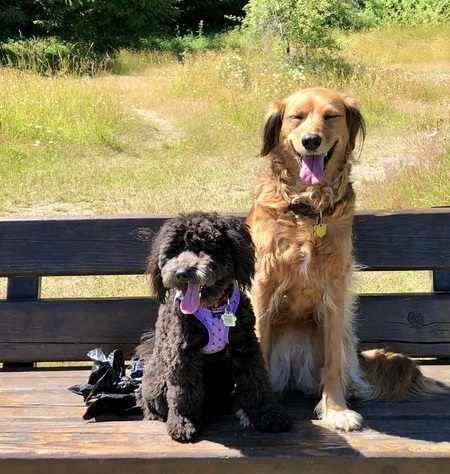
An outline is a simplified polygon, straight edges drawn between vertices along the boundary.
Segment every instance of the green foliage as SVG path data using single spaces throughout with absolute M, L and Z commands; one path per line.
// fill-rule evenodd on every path
M 373 27 L 403 25 L 441 24 L 450 21 L 450 6 L 448 0 L 360 0 L 361 8 L 359 17 L 362 25 L 369 28 Z
M 81 44 L 72 44 L 53 37 L 44 37 L 42 38 L 35 38 L 15 40 L 9 40 L 0 44 L 0 64 L 20 70 L 26 70 L 45 75 L 57 74 L 94 74 L 105 69 L 109 61 L 108 56 L 96 53 L 89 45 Z
M 286 52 L 300 51 L 304 55 L 309 56 L 319 49 L 328 51 L 338 49 L 338 45 L 332 34 L 332 27 L 349 27 L 356 18 L 352 0 L 250 0 L 245 8 L 246 14 L 243 24 L 252 37 L 277 37 L 283 46 Z
M 181 62 L 183 61 L 186 54 L 190 52 L 195 52 L 209 50 L 219 49 L 222 45 L 220 36 L 213 34 L 205 35 L 203 31 L 204 26 L 203 21 L 200 21 L 196 33 L 192 32 L 182 35 L 178 29 L 177 30 L 175 35 L 171 37 L 168 37 L 158 41 L 159 46 L 163 50 L 168 50 L 173 52 Z
M 343 31 L 399 25 L 442 24 L 450 21 L 450 11 L 447 0 L 131 0 L 124 1 L 115 0 L 0 0 L 0 60 L 3 64 L 47 73 L 51 69 L 70 71 L 78 68 L 83 72 L 103 67 L 122 47 L 137 50 L 171 50 L 181 59 L 191 51 L 232 47 L 229 41 L 260 49 L 269 46 L 282 51 L 282 56 L 301 63 L 322 61 L 331 50 L 334 56 L 341 46 L 335 29 Z M 237 23 L 241 23 L 234 33 L 247 33 L 245 40 L 228 34 L 228 43 L 221 44 L 217 32 L 229 31 Z
M 168 31 L 168 25 L 177 19 L 177 10 L 175 6 L 178 0 L 129 0 L 125 2 L 117 0 L 34 0 L 32 11 L 25 5 L 21 11 L 31 16 L 34 29 L 28 33 L 41 36 L 56 36 L 64 40 L 74 43 L 85 43 L 91 45 L 96 52 L 102 53 L 114 51 L 121 47 L 133 47 L 138 46 L 141 38 L 163 34 Z M 11 24 L 12 17 L 9 13 L 8 17 Z
M 230 27 L 236 25 L 231 17 L 243 16 L 243 8 L 248 0 L 180 0 L 177 4 L 180 14 L 177 23 L 179 32 L 183 34 L 195 32 L 198 26 L 202 21 L 205 33 L 216 33 Z
M 13 37 L 25 34 L 26 35 L 32 30 L 33 26 L 32 21 L 34 17 L 36 9 L 33 0 L 21 0 L 13 2 L 13 0 L 0 0 L 0 41 Z

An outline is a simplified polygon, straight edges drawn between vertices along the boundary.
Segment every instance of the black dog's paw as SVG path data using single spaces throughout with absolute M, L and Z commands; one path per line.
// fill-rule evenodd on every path
M 273 406 L 262 412 L 254 412 L 250 411 L 246 413 L 242 410 L 239 410 L 236 415 L 240 422 L 244 427 L 252 426 L 255 430 L 268 433 L 286 432 L 291 430 L 293 425 L 292 421 L 287 415 L 281 406 Z
M 159 413 L 155 411 L 149 409 L 145 409 L 143 410 L 144 416 L 144 418 L 151 421 L 156 420 L 154 421 L 159 421 L 166 422 L 167 417 L 162 415 Z
M 172 439 L 179 442 L 190 442 L 194 436 L 200 432 L 200 427 L 187 418 L 179 415 L 177 416 L 173 416 L 168 419 L 166 424 L 167 430 Z
M 168 416 L 164 413 L 162 413 L 156 409 L 155 404 L 151 401 L 140 396 L 137 401 L 137 405 L 141 407 L 145 419 L 150 420 L 155 420 L 159 421 L 166 422 Z

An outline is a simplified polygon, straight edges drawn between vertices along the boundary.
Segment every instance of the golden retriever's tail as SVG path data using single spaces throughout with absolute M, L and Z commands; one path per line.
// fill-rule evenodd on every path
M 403 400 L 414 394 L 423 393 L 443 393 L 444 391 L 435 381 L 423 375 L 418 364 L 413 360 L 402 354 L 386 351 L 382 349 L 374 349 L 361 352 L 360 362 L 366 381 L 372 385 L 373 391 L 370 398 L 385 398 L 398 401 Z

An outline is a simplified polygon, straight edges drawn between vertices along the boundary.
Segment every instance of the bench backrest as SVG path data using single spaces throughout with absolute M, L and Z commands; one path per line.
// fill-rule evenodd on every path
M 144 273 L 152 238 L 168 216 L 139 216 L 69 217 L 13 219 L 0 219 L 0 277 L 8 277 L 7 298 L 0 300 L 0 362 L 51 361 L 86 360 L 86 352 L 100 345 L 106 353 L 117 348 L 123 349 L 126 357 L 130 357 L 143 332 L 154 327 L 158 305 L 152 298 L 142 297 L 71 299 L 40 299 L 41 277 L 53 276 L 104 275 L 130 275 Z M 450 208 L 432 209 L 385 211 L 359 211 L 355 218 L 354 230 L 355 254 L 357 262 L 368 270 L 433 270 L 434 286 L 428 293 L 391 294 L 388 287 L 385 294 L 360 295 L 360 322 L 358 333 L 364 347 L 385 347 L 417 356 L 450 357 Z

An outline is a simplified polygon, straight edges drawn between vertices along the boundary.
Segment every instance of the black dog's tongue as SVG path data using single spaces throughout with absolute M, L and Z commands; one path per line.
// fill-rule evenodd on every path
M 180 309 L 183 314 L 191 314 L 195 312 L 198 308 L 200 304 L 200 285 L 194 284 L 189 283 L 187 288 L 186 293 L 183 297 L 182 301 L 180 303 Z

